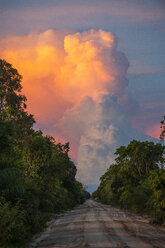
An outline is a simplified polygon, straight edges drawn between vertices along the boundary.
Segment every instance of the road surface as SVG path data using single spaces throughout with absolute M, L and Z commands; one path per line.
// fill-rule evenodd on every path
M 93 247 L 102 248 L 104 247 L 115 248 L 165 248 L 165 229 L 158 226 L 154 226 L 149 223 L 149 219 L 134 215 L 120 209 L 98 203 L 92 200 L 88 200 L 83 204 L 71 211 L 69 211 L 55 219 L 50 222 L 48 228 L 42 233 L 38 237 L 30 246 L 30 248 L 66 248 L 75 247 L 79 248 L 84 247 Z

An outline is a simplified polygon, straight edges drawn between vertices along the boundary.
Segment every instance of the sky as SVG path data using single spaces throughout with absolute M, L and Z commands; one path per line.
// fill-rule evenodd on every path
M 5 59 L 15 67 L 23 77 L 23 90 L 28 99 L 28 110 L 34 115 L 37 122 L 37 127 L 47 134 L 54 136 L 57 141 L 69 141 L 71 148 L 70 154 L 78 169 L 77 178 L 92 188 L 99 183 L 99 178 L 106 170 L 113 161 L 115 149 L 121 145 L 126 145 L 133 139 L 143 140 L 155 138 L 159 138 L 160 132 L 160 122 L 165 113 L 165 18 L 165 0 L 159 0 L 89 0 L 8 0 L 4 1 L 0 0 L 0 58 Z

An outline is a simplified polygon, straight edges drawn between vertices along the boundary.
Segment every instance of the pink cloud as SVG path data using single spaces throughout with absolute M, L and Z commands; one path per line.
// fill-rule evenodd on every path
M 117 146 L 128 144 L 131 139 L 144 139 L 146 137 L 133 128 L 131 123 L 127 117 L 136 110 L 136 103 L 132 98 L 127 96 L 124 91 L 128 84 L 126 77 L 127 70 L 129 65 L 127 58 L 123 53 L 117 50 L 118 41 L 116 36 L 110 32 L 106 32 L 102 30 L 91 30 L 84 32 L 62 32 L 50 30 L 40 33 L 32 33 L 26 36 L 9 36 L 0 41 L 0 56 L 14 65 L 23 77 L 23 87 L 25 94 L 28 98 L 28 104 L 30 112 L 37 118 L 38 126 L 43 127 L 48 134 L 53 135 L 57 140 L 70 141 L 72 157 L 78 161 L 78 175 L 79 179 L 86 183 L 91 184 L 98 182 L 100 176 L 108 167 L 114 158 L 113 154 Z M 129 108 L 129 103 L 133 108 Z

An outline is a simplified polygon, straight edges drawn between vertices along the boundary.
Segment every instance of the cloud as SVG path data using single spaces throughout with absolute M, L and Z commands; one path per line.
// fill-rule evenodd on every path
M 0 55 L 8 61 L 13 64 L 14 67 L 18 68 L 20 74 L 23 75 L 23 89 L 28 99 L 29 110 L 33 112 L 38 120 L 44 123 L 46 118 L 48 123 L 57 119 L 60 118 L 63 112 L 71 104 L 65 99 L 63 99 L 63 95 L 60 93 L 65 83 L 59 81 L 60 75 L 60 69 L 64 62 L 65 52 L 63 48 L 63 41 L 65 34 L 62 32 L 56 32 L 49 30 L 45 32 L 40 34 L 30 34 L 27 36 L 10 36 L 0 41 L 1 50 Z M 56 116 L 53 115 L 56 113 Z
M 106 32 L 102 30 L 91 30 L 84 32 L 64 32 L 49 30 L 40 34 L 34 33 L 24 36 L 9 36 L 0 41 L 0 56 L 15 66 L 23 76 L 23 88 L 28 100 L 29 109 L 35 116 L 41 128 L 58 139 L 71 141 L 72 157 L 78 161 L 78 177 L 83 182 L 87 184 L 93 184 L 98 183 L 98 179 L 105 171 L 113 160 L 113 154 L 116 148 L 121 145 L 126 145 L 132 138 L 142 139 L 146 137 L 133 129 L 131 123 L 128 119 L 132 114 L 138 111 L 138 105 L 136 101 L 124 92 L 129 82 L 126 78 L 126 74 L 129 64 L 125 55 L 117 50 L 118 40 L 116 36 L 110 32 Z
M 100 172 L 105 172 L 106 170 L 114 160 L 114 153 L 117 147 L 123 145 L 127 145 L 131 140 L 135 139 L 140 140 L 144 140 L 149 138 L 132 127 L 131 122 L 127 119 L 125 115 L 122 107 L 117 101 L 117 97 L 113 95 L 107 94 L 109 95 L 101 95 L 99 101 L 93 102 L 94 107 L 95 111 L 92 111 L 93 115 L 88 122 L 88 126 L 85 131 L 85 133 L 81 136 L 78 160 L 78 178 L 80 181 L 83 177 L 83 182 L 86 184 L 94 184 L 99 183 L 99 178 L 102 173 Z

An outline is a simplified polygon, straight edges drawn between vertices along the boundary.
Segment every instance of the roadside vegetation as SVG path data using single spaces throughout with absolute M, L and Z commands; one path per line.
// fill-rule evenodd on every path
M 42 131 L 36 131 L 33 127 L 35 121 L 33 116 L 26 111 L 26 97 L 21 92 L 22 88 L 21 83 L 22 78 L 13 66 L 0 58 L 0 247 L 15 248 L 22 247 L 36 233 L 41 231 L 45 226 L 47 220 L 55 213 L 72 208 L 76 205 L 82 203 L 89 197 L 89 193 L 85 191 L 82 184 L 75 179 L 76 171 L 76 167 L 68 155 L 69 149 L 69 143 L 64 144 L 56 143 L 53 137 L 43 135 Z
M 122 146 L 116 150 L 115 154 L 116 156 L 115 163 L 111 165 L 107 171 L 100 179 L 100 184 L 97 190 L 93 193 L 92 197 L 102 203 L 109 204 L 125 209 L 129 210 L 134 213 L 146 214 L 152 216 L 154 221 L 160 223 L 165 223 L 165 153 L 165 147 L 159 143 L 155 144 L 147 141 L 143 142 L 134 140 L 126 147 Z M 160 138 L 164 139 L 164 133 L 162 133 Z M 164 127 L 164 121 L 162 121 L 162 127 Z M 162 128 L 162 132 L 164 132 L 164 128 Z

